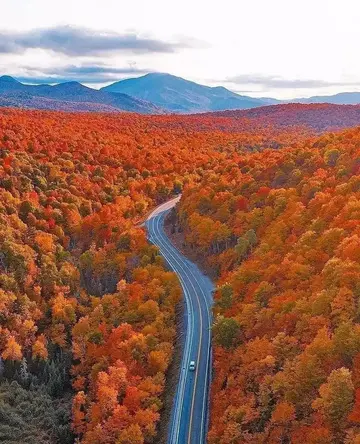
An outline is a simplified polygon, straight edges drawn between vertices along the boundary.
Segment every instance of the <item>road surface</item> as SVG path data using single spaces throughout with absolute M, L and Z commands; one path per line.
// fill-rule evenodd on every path
M 181 197 L 177 197 L 155 209 L 150 215 L 146 222 L 149 240 L 159 247 L 161 253 L 169 265 L 177 274 L 181 283 L 186 304 L 185 315 L 186 332 L 180 374 L 176 393 L 172 409 L 168 440 L 168 444 L 202 444 L 206 442 L 208 411 L 209 385 L 211 376 L 211 315 L 213 285 L 209 279 L 201 272 L 197 266 L 190 261 L 175 248 L 165 233 L 163 228 L 165 216 L 176 204 Z M 196 371 L 189 371 L 189 361 L 196 361 Z

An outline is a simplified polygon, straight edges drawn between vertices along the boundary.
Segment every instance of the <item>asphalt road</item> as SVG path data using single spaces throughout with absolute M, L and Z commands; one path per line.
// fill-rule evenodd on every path
M 165 233 L 163 227 L 165 216 L 176 204 L 180 200 L 180 196 L 154 209 L 146 221 L 149 240 L 159 247 L 161 253 L 173 271 L 177 273 L 182 286 L 186 304 L 185 317 L 186 330 L 181 367 L 177 389 L 173 405 L 169 430 L 168 444 L 202 444 L 206 442 L 209 402 L 209 385 L 211 377 L 211 318 L 212 294 L 213 286 L 211 282 L 199 269 L 195 264 L 190 261 L 174 247 Z M 195 371 L 188 370 L 190 361 L 196 361 L 196 367 Z

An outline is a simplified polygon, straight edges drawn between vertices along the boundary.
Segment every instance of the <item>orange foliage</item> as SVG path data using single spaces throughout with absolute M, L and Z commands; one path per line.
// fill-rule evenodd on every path
M 227 344 L 215 335 L 214 366 L 209 443 L 220 444 L 231 442 L 346 442 L 358 433 L 358 396 L 360 339 L 359 295 L 360 283 L 360 179 L 359 175 L 360 128 L 337 134 L 328 133 L 315 140 L 307 140 L 300 146 L 249 154 L 233 155 L 206 174 L 199 184 L 189 184 L 185 189 L 177 213 L 177 220 L 189 248 L 202 251 L 207 265 L 218 271 L 218 286 L 215 296 L 214 315 L 225 324 L 227 319 L 239 329 L 236 338 Z M 275 118 L 271 111 L 267 120 Z M 291 119 L 291 111 L 284 119 Z
M 175 307 L 181 296 L 178 280 L 166 269 L 157 249 L 147 243 L 144 230 L 137 225 L 150 208 L 185 189 L 178 216 L 189 245 L 199 251 L 220 274 L 215 312 L 233 320 L 224 327 L 234 329 L 230 349 L 216 346 L 212 423 L 208 441 L 219 443 L 240 442 L 245 435 L 249 442 L 268 442 L 293 436 L 303 427 L 310 439 L 321 441 L 333 433 L 323 407 L 313 414 L 311 404 L 332 371 L 343 366 L 352 367 L 354 356 L 359 356 L 359 329 L 353 327 L 357 321 L 360 266 L 358 249 L 360 208 L 358 198 L 360 165 L 358 160 L 359 130 L 336 136 L 330 133 L 317 140 L 314 133 L 359 122 L 357 107 L 343 107 L 290 105 L 276 108 L 195 116 L 159 116 L 76 114 L 0 109 L 0 352 L 7 368 L 55 366 L 72 358 L 70 374 L 73 388 L 73 430 L 82 443 L 138 444 L 156 442 L 156 425 L 160 416 L 166 371 L 172 358 L 175 334 Z M 288 424 L 300 418 L 316 422 L 309 432 L 305 423 L 294 429 Z M 354 386 L 359 388 L 359 367 L 354 374 Z M 58 367 L 58 375 L 64 375 L 65 367 Z M 69 380 L 63 386 L 69 391 Z

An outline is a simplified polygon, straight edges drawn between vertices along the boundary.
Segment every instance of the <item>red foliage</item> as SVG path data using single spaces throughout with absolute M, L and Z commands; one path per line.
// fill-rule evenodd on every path
M 234 156 L 229 156 L 199 183 L 186 186 L 178 211 L 178 219 L 189 247 L 200 250 L 208 265 L 219 270 L 215 296 L 214 357 L 214 379 L 211 394 L 211 424 L 208 443 L 248 442 L 255 443 L 280 442 L 347 442 L 358 437 L 360 325 L 358 302 L 360 283 L 360 177 L 355 173 L 360 155 L 360 128 L 337 134 L 327 134 L 301 147 L 264 151 L 260 153 L 239 155 L 234 166 Z
M 246 111 L 192 116 L 141 116 L 133 114 L 74 114 L 0 109 L 0 354 L 14 369 L 24 357 L 33 365 L 49 360 L 55 368 L 61 358 L 72 353 L 73 429 L 83 443 L 154 442 L 167 369 L 172 357 L 175 332 L 175 306 L 181 296 L 177 278 L 165 268 L 156 248 L 147 243 L 145 234 L 138 224 L 150 208 L 185 189 L 179 214 L 188 244 L 197 249 L 220 274 L 215 310 L 221 328 L 216 329 L 212 421 L 209 442 L 274 442 L 299 439 L 299 430 L 316 443 L 345 432 L 355 414 L 347 415 L 352 403 L 349 379 L 341 409 L 332 394 L 337 378 L 326 381 L 338 367 L 354 368 L 353 383 L 358 388 L 359 329 L 358 325 L 359 263 L 358 245 L 359 235 L 359 130 L 336 135 L 329 133 L 318 139 L 314 133 L 360 123 L 360 107 L 286 105 Z M 333 426 L 333 411 L 343 419 L 338 431 Z

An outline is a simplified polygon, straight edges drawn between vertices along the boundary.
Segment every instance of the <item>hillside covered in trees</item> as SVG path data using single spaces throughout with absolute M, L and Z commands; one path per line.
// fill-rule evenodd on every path
M 185 189 L 177 216 L 188 246 L 198 252 L 217 273 L 218 279 L 215 297 L 213 337 L 214 343 L 214 378 L 212 390 L 209 444 L 243 443 L 360 443 L 360 222 L 360 128 L 338 134 L 327 133 L 314 141 L 307 141 L 300 147 L 264 151 L 260 153 L 234 155 L 211 171 L 205 173 L 201 182 Z
M 309 442 L 327 442 L 331 439 L 355 439 L 358 403 L 360 335 L 358 331 L 358 217 L 357 210 L 360 134 L 358 130 L 319 136 L 318 132 L 356 125 L 356 107 L 310 106 L 291 105 L 274 108 L 278 116 L 266 117 L 260 113 L 256 121 L 245 116 L 154 116 L 62 113 L 3 109 L 0 113 L 0 407 L 0 440 L 9 443 L 72 443 L 76 439 L 85 444 L 138 444 L 155 442 L 167 370 L 172 358 L 175 338 L 175 308 L 182 295 L 176 276 L 168 271 L 156 248 L 148 243 L 139 222 L 152 207 L 183 191 L 178 217 L 188 246 L 207 254 L 209 263 L 219 275 L 215 312 L 215 377 L 212 393 L 210 443 L 295 441 L 306 435 Z M 301 125 L 293 114 L 305 114 Z

